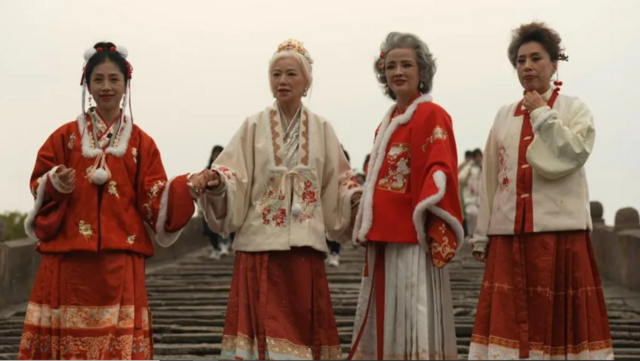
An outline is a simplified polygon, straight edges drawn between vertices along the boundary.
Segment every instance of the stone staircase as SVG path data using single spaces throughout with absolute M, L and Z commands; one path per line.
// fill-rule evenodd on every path
M 147 284 L 150 305 L 153 315 L 155 358 L 177 360 L 218 359 L 229 289 L 233 267 L 233 256 L 219 261 L 207 259 L 208 249 L 174 262 L 148 271 Z M 337 323 L 345 357 L 350 348 L 355 311 L 362 272 L 364 254 L 362 250 L 343 246 L 340 267 L 327 269 Z M 473 325 L 484 265 L 474 261 L 464 249 L 449 266 L 453 293 L 458 351 L 461 359 L 466 359 Z M 617 359 L 640 359 L 640 308 L 628 303 L 629 295 L 606 291 L 615 350 Z M 24 312 L 17 312 L 0 321 L 0 359 L 16 359 L 20 340 Z

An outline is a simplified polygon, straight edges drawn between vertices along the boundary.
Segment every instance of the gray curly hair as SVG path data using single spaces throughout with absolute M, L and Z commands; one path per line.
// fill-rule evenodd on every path
M 387 36 L 385 40 L 381 45 L 381 56 L 383 53 L 385 57 L 390 51 L 400 48 L 407 48 L 414 49 L 416 53 L 417 62 L 420 73 L 421 86 L 418 90 L 422 93 L 427 94 L 432 90 L 433 78 L 437 69 L 435 60 L 426 43 L 422 41 L 419 37 L 410 33 L 390 32 Z M 378 82 L 383 85 L 385 94 L 395 101 L 397 97 L 389 87 L 387 83 L 384 64 L 386 58 L 378 57 L 374 63 L 374 69 Z

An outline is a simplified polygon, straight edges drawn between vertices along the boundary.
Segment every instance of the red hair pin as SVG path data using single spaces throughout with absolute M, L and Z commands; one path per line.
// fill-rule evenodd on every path
M 111 46 L 109 50 L 112 51 L 116 51 L 117 50 L 115 46 L 112 46 L 112 48 Z
M 103 48 L 101 47 L 99 47 L 97 48 L 96 49 L 97 52 L 102 52 L 103 50 Z

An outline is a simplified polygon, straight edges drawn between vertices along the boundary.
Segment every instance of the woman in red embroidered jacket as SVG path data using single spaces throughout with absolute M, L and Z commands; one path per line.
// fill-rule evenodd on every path
M 142 131 L 120 107 L 123 98 L 126 105 L 130 93 L 131 67 L 126 60 L 127 52 L 111 43 L 99 43 L 85 52 L 85 70 L 82 77 L 83 91 L 82 112 L 76 120 L 62 126 L 51 135 L 39 151 L 30 184 L 36 202 L 24 225 L 30 238 L 38 239 L 37 250 L 43 255 L 27 310 L 19 357 L 25 359 L 148 359 L 153 357 L 152 327 L 145 286 L 145 259 L 154 255 L 154 247 L 145 227 L 145 222 L 156 231 L 157 241 L 162 245 L 171 245 L 196 211 L 186 181 L 186 175 L 167 180 L 159 152 L 152 138 Z M 97 104 L 85 113 L 85 97 L 87 89 Z
M 561 52 L 559 35 L 542 23 L 530 23 L 515 29 L 508 53 L 510 62 L 517 71 L 524 93 L 524 99 L 501 108 L 498 112 L 486 143 L 477 227 L 471 242 L 477 260 L 487 262 L 468 359 L 613 359 L 612 343 L 602 287 L 590 240 L 591 223 L 588 190 L 584 167 L 594 145 L 595 133 L 592 114 L 582 101 L 576 98 L 559 94 L 560 81 L 551 86 L 551 78 L 557 71 L 558 61 L 567 59 Z
M 451 119 L 445 110 L 432 102 L 429 94 L 436 68 L 434 60 L 426 44 L 414 34 L 389 33 L 382 47 L 380 56 L 375 63 L 375 71 L 379 82 L 385 86 L 385 93 L 397 102 L 390 109 L 377 130 L 368 170 L 367 182 L 354 229 L 354 240 L 359 243 L 367 242 L 367 256 L 354 330 L 351 359 L 457 359 L 456 339 L 449 276 L 445 265 L 453 258 L 458 247 L 464 240 L 457 176 L 457 154 Z

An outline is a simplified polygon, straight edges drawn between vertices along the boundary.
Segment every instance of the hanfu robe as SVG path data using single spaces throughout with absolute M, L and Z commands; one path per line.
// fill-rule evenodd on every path
M 446 359 L 457 358 L 457 352 L 449 276 L 446 266 L 464 240 L 457 174 L 457 153 L 451 118 L 441 107 L 431 102 L 431 96 L 417 94 L 403 114 L 393 105 L 378 128 L 370 158 L 368 180 L 358 214 L 353 237 L 356 242 L 367 245 L 367 255 L 353 336 L 353 346 L 350 359 Z
M 121 124 L 120 116 L 110 124 L 104 121 L 95 109 L 56 130 L 39 150 L 30 184 L 35 203 L 25 222 L 27 234 L 38 241 L 36 249 L 43 255 L 27 309 L 19 354 L 20 359 L 149 359 L 153 357 L 152 321 L 145 286 L 145 260 L 154 255 L 154 246 L 144 223 L 155 231 L 158 242 L 166 245 L 172 243 L 192 217 L 195 209 L 184 175 L 168 181 L 159 152 L 153 140 L 126 116 Z M 105 163 L 112 177 L 101 185 L 92 184 L 91 177 L 96 157 L 106 153 Z M 61 164 L 76 171 L 75 190 L 66 190 L 55 172 Z
M 352 197 L 361 191 L 332 127 L 328 121 L 303 106 L 291 122 L 285 122 L 277 104 L 246 119 L 236 134 L 211 167 L 222 176 L 223 185 L 200 196 L 198 201 L 212 230 L 224 236 L 236 231 L 234 243 L 236 258 L 222 344 L 222 357 L 226 359 L 342 359 L 342 354 L 324 264 L 327 251 L 326 239 L 345 242 L 351 238 Z

